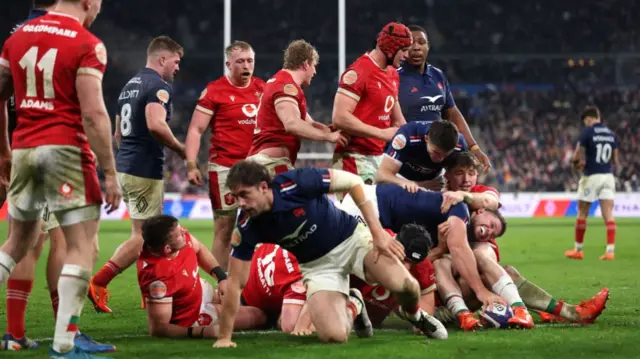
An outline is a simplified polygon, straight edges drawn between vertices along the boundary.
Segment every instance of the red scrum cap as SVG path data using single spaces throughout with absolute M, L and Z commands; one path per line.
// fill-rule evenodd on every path
M 398 51 L 403 48 L 410 46 L 412 43 L 412 37 L 410 29 L 403 24 L 392 22 L 385 25 L 378 35 L 376 44 L 388 59 L 393 59 Z

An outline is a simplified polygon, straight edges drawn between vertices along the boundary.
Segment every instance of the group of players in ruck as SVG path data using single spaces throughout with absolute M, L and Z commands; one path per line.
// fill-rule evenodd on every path
M 155 37 L 148 46 L 146 67 L 130 79 L 120 94 L 113 138 L 100 84 L 108 61 L 105 45 L 87 30 L 100 10 L 100 1 L 90 0 L 38 1 L 28 21 L 20 25 L 5 43 L 0 60 L 0 100 L 15 107 L 8 117 L 0 111 L 1 123 L 16 122 L 10 147 L 6 135 L 0 148 L 0 184 L 6 187 L 10 228 L 8 239 L 0 249 L 0 284 L 7 283 L 8 329 L 1 342 L 4 350 L 34 349 L 39 345 L 25 336 L 24 314 L 33 282 L 35 264 L 47 236 L 52 243 L 47 266 L 47 280 L 57 320 L 50 358 L 92 358 L 94 354 L 116 350 L 112 345 L 99 343 L 78 331 L 78 322 L 87 292 L 96 310 L 109 313 L 107 285 L 122 271 L 135 263 L 151 336 L 216 338 L 214 347 L 234 347 L 233 330 L 276 328 L 295 335 L 316 334 L 322 342 L 346 342 L 352 329 L 361 337 L 370 337 L 392 312 L 429 338 L 447 339 L 447 326 L 458 326 L 467 332 L 483 328 L 475 311 L 502 302 L 514 308 L 508 326 L 529 329 L 535 326 L 529 310 L 536 310 L 546 322 L 592 323 L 604 310 L 608 289 L 575 306 L 556 299 L 509 266 L 501 266 L 497 240 L 507 229 L 497 190 L 477 183 L 479 173 L 490 169 L 489 159 L 480 149 L 456 105 L 444 72 L 426 62 L 429 46 L 424 28 L 389 22 L 378 34 L 375 47 L 361 56 L 341 74 L 330 126 L 314 121 L 308 113 L 303 88 L 311 84 L 320 55 L 306 40 L 292 41 L 284 53 L 283 68 L 265 82 L 253 76 L 255 53 L 247 42 L 235 41 L 226 50 L 228 73 L 207 85 L 196 104 L 184 144 L 174 137 L 167 123 L 172 114 L 172 82 L 179 68 L 184 49 L 168 36 Z M 215 225 L 213 251 L 209 250 L 173 217 L 162 214 L 164 199 L 163 167 L 165 146 L 184 157 L 190 183 L 204 184 L 197 160 L 201 137 L 209 126 L 212 132 L 208 167 L 209 187 Z M 111 259 L 93 276 L 101 204 L 106 203 L 108 213 L 118 208 L 123 199 L 132 222 L 131 237 L 118 248 Z M 294 168 L 302 139 L 336 143 L 332 169 Z M 106 193 L 103 199 L 95 169 L 104 173 Z M 199 277 L 200 268 L 218 282 L 216 288 Z M 114 157 L 111 144 L 114 137 L 118 150 Z

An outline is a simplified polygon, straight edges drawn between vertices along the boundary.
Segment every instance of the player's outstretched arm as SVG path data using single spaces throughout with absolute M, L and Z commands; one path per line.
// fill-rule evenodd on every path
M 400 242 L 392 239 L 388 232 L 384 230 L 381 224 L 375 207 L 376 203 L 366 196 L 365 185 L 361 177 L 351 173 L 341 170 L 331 169 L 329 171 L 331 180 L 330 182 L 329 193 L 343 193 L 348 192 L 360 210 L 373 238 L 373 242 L 379 253 L 386 254 L 391 257 L 395 257 L 402 261 L 405 257 L 404 249 Z
M 148 103 L 145 107 L 145 114 L 147 127 L 154 138 L 178 154 L 183 158 L 185 157 L 185 146 L 177 140 L 166 121 L 167 112 L 163 105 L 159 103 Z
M 236 345 L 232 340 L 232 333 L 234 326 L 235 318 L 238 312 L 240 304 L 240 298 L 241 292 L 247 282 L 249 275 L 251 262 L 232 257 L 229 258 L 229 270 L 227 282 L 227 292 L 222 301 L 222 310 L 220 319 L 218 340 L 214 343 L 214 347 L 235 347 Z
M 414 182 L 397 176 L 400 170 L 402 165 L 388 155 L 384 155 L 379 168 L 376 174 L 376 183 L 392 183 L 401 186 L 409 191 L 409 192 L 414 193 L 419 189 L 419 186 Z
M 467 240 L 465 223 L 458 217 L 452 216 L 448 218 L 449 226 L 449 230 L 446 237 L 446 242 L 450 252 L 453 263 L 463 279 L 466 281 L 475 293 L 479 300 L 481 300 L 485 306 L 493 302 L 504 302 L 499 297 L 492 293 L 484 286 L 477 268 L 477 263 Z
M 187 328 L 170 323 L 173 305 L 171 302 L 165 303 L 157 303 L 150 301 L 147 304 L 148 322 L 149 334 L 154 337 L 159 337 L 182 338 L 186 337 L 205 338 L 215 338 L 216 335 L 214 326 L 201 326 L 193 328 Z
M 490 163 L 489 159 L 486 154 L 482 151 L 474 138 L 468 125 L 466 120 L 458 108 L 454 106 L 447 109 L 445 112 L 444 118 L 454 123 L 460 132 L 463 134 L 464 138 L 469 146 L 470 151 L 472 151 L 478 158 L 484 167 L 485 171 L 490 168 Z
M 463 201 L 468 204 L 469 208 L 473 210 L 484 209 L 497 210 L 499 207 L 499 200 L 497 195 L 493 192 L 487 191 L 480 193 L 471 193 L 463 191 L 447 191 L 443 193 L 442 213 L 447 213 L 452 206 Z
M 115 161 L 112 148 L 111 123 L 104 103 L 101 79 L 95 76 L 89 75 L 78 75 L 76 78 L 76 89 L 81 109 L 83 124 L 85 131 L 92 149 L 96 154 L 98 161 L 106 174 L 112 172 L 115 176 Z
M 345 94 L 338 92 L 335 97 L 332 118 L 333 125 L 338 129 L 342 130 L 348 134 L 361 137 L 375 138 L 383 140 L 387 142 L 391 140 L 398 128 L 380 129 L 366 124 L 356 117 L 353 113 L 358 103 L 355 99 Z
M 286 132 L 287 132 L 302 138 L 318 141 L 323 141 L 336 142 L 339 137 L 335 134 L 330 132 L 326 132 L 321 129 L 315 127 L 308 121 L 304 120 L 296 103 L 292 100 L 284 100 L 278 102 L 275 106 L 276 112 L 278 117 L 283 124 Z

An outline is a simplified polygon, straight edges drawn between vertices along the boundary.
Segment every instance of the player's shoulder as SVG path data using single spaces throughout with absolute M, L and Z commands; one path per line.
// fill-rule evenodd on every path
M 296 97 L 300 96 L 303 92 L 301 87 L 297 84 L 293 78 L 290 73 L 284 70 L 280 70 L 266 82 L 266 84 L 264 87 L 264 92 L 270 92 L 274 94 L 281 93 L 291 96 Z
M 430 75 L 433 76 L 435 76 L 441 79 L 446 79 L 446 75 L 445 75 L 444 71 L 437 67 L 430 64 L 427 64 L 426 72 Z
M 262 90 L 264 87 L 266 83 L 264 80 L 258 77 L 254 76 L 252 76 L 251 81 L 251 86 L 260 90 Z
M 490 192 L 495 194 L 499 196 L 500 195 L 499 191 L 495 188 L 493 187 L 480 184 L 477 184 L 471 188 L 471 193 L 481 193 Z

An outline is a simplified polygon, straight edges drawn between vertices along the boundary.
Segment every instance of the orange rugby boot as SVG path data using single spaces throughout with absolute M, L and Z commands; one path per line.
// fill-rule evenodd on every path
M 576 307 L 576 311 L 578 314 L 583 324 L 591 324 L 595 322 L 596 318 L 600 316 L 606 307 L 606 304 L 609 298 L 609 288 L 602 288 L 600 292 L 590 299 L 582 302 Z
M 615 257 L 613 252 L 606 252 L 605 254 L 599 257 L 599 259 L 604 261 L 609 260 L 614 260 L 614 256 Z
M 89 290 L 88 292 L 88 296 L 92 303 L 96 312 L 101 313 L 112 313 L 112 310 L 108 306 L 108 302 L 109 294 L 107 288 L 105 287 L 96 286 L 93 282 L 90 282 Z
M 468 311 L 462 311 L 456 314 L 456 315 L 460 324 L 460 328 L 466 331 L 474 331 L 484 329 L 479 319 L 475 318 L 472 312 Z
M 549 313 L 537 310 L 534 311 L 539 314 L 541 318 L 541 322 L 544 323 L 563 323 L 568 322 L 568 320 L 559 316 Z
M 582 260 L 583 258 L 583 251 L 577 251 L 574 249 L 570 250 L 565 251 L 565 257 L 569 258 L 570 259 Z
M 516 307 L 513 307 L 513 315 L 508 321 L 509 327 L 513 328 L 530 329 L 534 328 L 534 322 L 532 317 L 526 308 L 527 307 L 520 306 Z

